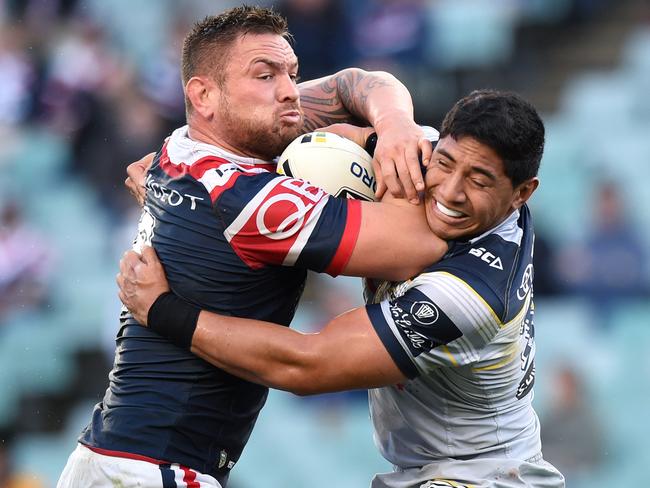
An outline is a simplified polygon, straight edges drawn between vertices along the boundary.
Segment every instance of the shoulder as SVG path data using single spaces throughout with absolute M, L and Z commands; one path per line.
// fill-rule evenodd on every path
M 477 238 L 465 243 L 455 243 L 445 258 L 427 269 L 423 279 L 450 282 L 457 281 L 468 287 L 485 302 L 501 320 L 507 321 L 523 301 L 530 290 L 532 281 L 532 257 L 534 236 L 528 211 L 525 207 L 521 212 L 516 212 L 495 229 Z M 520 286 L 526 289 L 519 290 Z

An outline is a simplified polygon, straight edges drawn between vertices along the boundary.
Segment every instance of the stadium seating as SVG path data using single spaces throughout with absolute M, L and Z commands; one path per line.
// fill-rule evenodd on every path
M 56 274 L 52 280 L 50 308 L 11 315 L 0 329 L 0 425 L 9 426 L 21 417 L 21 399 L 27 395 L 59 393 L 69 388 L 78 368 L 75 358 L 80 351 L 102 348 L 105 337 L 115 331 L 104 332 L 108 315 L 113 328 L 117 310 L 114 283 L 116 260 L 111 248 L 114 232 L 92 188 L 69 172 L 70 149 L 64 138 L 26 125 L 16 137 L 8 138 L 0 156 L 0 194 L 20 196 L 28 220 L 47 234 L 56 256 Z M 547 146 L 541 170 L 542 183 L 531 204 L 538 223 L 558 245 L 581 238 L 591 217 L 594 185 L 605 177 L 621 183 L 635 223 L 650 249 L 650 136 L 650 29 L 641 26 L 625 43 L 619 67 L 613 71 L 584 73 L 571 81 L 562 93 L 559 111 L 546 117 Z M 588 486 L 645 486 L 644 467 L 650 465 L 650 422 L 645 421 L 650 410 L 650 306 L 641 302 L 617 308 L 606 331 L 593 328 L 593 310 L 583 301 L 563 297 L 551 300 L 538 300 L 535 320 L 537 341 L 537 384 L 535 404 L 542 418 L 552 400 L 551 370 L 560 363 L 568 363 L 585 378 L 590 404 L 602 420 L 609 446 L 605 465 L 588 479 L 567 485 L 573 488 Z M 265 486 L 366 487 L 373 473 L 390 469 L 374 448 L 367 406 L 360 402 L 348 402 L 343 409 L 335 402 L 297 399 L 288 393 L 273 392 L 233 477 L 233 486 L 256 486 L 263 478 Z M 431 60 L 444 69 L 470 69 L 507 62 L 514 48 L 514 31 L 523 21 L 554 22 L 564 17 L 571 4 L 569 0 L 500 1 L 495 2 L 445 0 L 431 3 L 429 14 L 433 32 L 430 41 Z M 116 44 L 133 47 L 128 52 L 136 61 L 163 44 L 163 31 L 151 27 L 169 20 L 172 1 L 132 2 L 88 1 L 89 12 L 104 19 Z M 82 397 L 64 421 L 65 426 L 59 433 L 23 435 L 18 438 L 13 458 L 19 470 L 38 473 L 52 487 L 82 427 L 88 420 L 94 399 Z M 310 316 L 302 313 L 296 318 L 299 328 L 311 323 Z

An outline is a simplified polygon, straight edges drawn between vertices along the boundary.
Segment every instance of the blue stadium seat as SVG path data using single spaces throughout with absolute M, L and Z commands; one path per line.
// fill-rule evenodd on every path
M 623 67 L 630 68 L 640 73 L 644 73 L 650 76 L 650 28 L 646 27 L 638 29 L 630 35 L 624 47 L 623 56 Z
M 560 242 L 582 237 L 585 228 L 581 224 L 589 218 L 589 203 L 591 194 L 592 182 L 591 172 L 584 166 L 584 147 L 565 119 L 546 119 L 547 132 L 545 152 L 539 172 L 541 184 L 531 200 L 530 204 L 537 222 L 543 222 L 551 237 Z
M 429 8 L 429 20 L 431 27 L 431 36 L 428 48 L 432 61 L 444 68 L 474 67 L 489 66 L 510 59 L 514 43 L 513 35 L 516 12 L 504 5 L 500 8 L 491 3 L 475 0 L 443 0 L 431 4 Z
M 634 80 L 624 73 L 616 71 L 612 73 L 606 72 L 594 72 L 580 76 L 572 80 L 565 88 L 562 95 L 563 114 L 576 123 L 576 127 L 584 124 L 589 128 L 593 127 L 598 131 L 592 136 L 606 135 L 609 129 L 617 124 L 630 122 L 637 102 Z

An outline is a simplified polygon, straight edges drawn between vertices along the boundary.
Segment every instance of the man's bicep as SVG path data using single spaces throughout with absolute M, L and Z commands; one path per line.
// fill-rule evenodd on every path
M 447 243 L 435 235 L 429 228 L 422 206 L 362 202 L 361 225 L 355 247 L 349 260 L 343 271 L 345 275 L 369 277 L 396 281 L 409 278 L 441 259 L 448 249 Z

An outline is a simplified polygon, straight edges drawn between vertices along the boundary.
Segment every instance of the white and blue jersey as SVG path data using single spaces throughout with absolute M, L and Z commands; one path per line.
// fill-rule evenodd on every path
M 467 242 L 454 244 L 444 258 L 413 279 L 399 284 L 383 283 L 369 299 L 367 310 L 374 328 L 396 364 L 409 379 L 403 384 L 370 390 L 369 397 L 376 444 L 384 457 L 396 467 L 396 473 L 378 476 L 372 486 L 440 486 L 500 486 L 496 480 L 500 469 L 525 462 L 555 481 L 543 486 L 563 486 L 562 476 L 542 461 L 538 418 L 531 404 L 535 370 L 534 361 L 535 351 L 532 292 L 534 235 L 529 210 L 525 205 L 495 228 Z M 525 478 L 519 486 L 537 486 Z
M 175 131 L 155 158 L 146 180 L 147 194 L 134 248 L 151 242 L 164 265 L 171 288 L 179 296 L 204 309 L 227 315 L 257 319 L 289 325 L 303 288 L 307 269 L 337 274 L 344 268 L 352 252 L 360 227 L 360 202 L 330 197 L 320 189 L 305 182 L 276 174 L 274 164 L 231 154 L 213 146 L 190 140 L 185 126 Z M 149 460 L 155 463 L 176 463 L 215 477 L 221 484 L 225 483 L 229 470 L 238 459 L 267 396 L 267 388 L 232 376 L 169 342 L 148 329 L 137 325 L 132 316 L 124 309 L 118 335 L 115 361 L 104 400 L 96 406 L 91 423 L 81 435 L 80 442 L 99 453 Z

